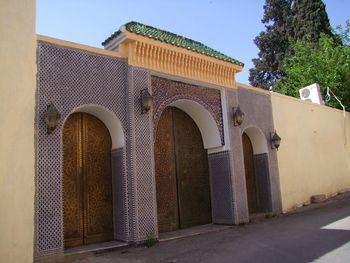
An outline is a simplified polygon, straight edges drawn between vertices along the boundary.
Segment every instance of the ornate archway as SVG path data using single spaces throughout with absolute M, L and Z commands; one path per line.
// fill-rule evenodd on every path
M 191 100 L 185 99 L 182 99 L 174 101 L 169 105 L 180 109 L 190 116 L 194 122 L 195 122 L 199 129 L 203 140 L 204 149 L 208 149 L 222 146 L 222 142 L 220 132 L 217 123 L 213 117 L 202 105 L 197 102 Z
M 112 185 L 111 154 L 112 142 L 111 137 L 107 128 L 102 121 L 92 115 L 85 113 L 74 113 L 69 116 L 64 125 L 63 132 L 63 194 L 64 224 L 64 239 L 65 247 L 70 247 L 111 240 L 113 239 L 113 204 Z
M 163 112 L 158 124 L 155 146 L 155 166 L 156 188 L 158 223 L 159 232 L 166 232 L 197 225 L 211 223 L 211 207 L 209 175 L 207 152 L 204 148 L 201 134 L 199 129 L 190 116 L 180 109 L 173 107 L 167 107 Z
M 125 133 L 123 128 L 121 122 L 112 111 L 109 110 L 102 106 L 94 104 L 86 104 L 75 108 L 71 113 L 81 112 L 90 114 L 96 117 L 102 121 L 105 124 L 109 131 L 111 137 L 112 143 L 112 149 L 116 149 L 121 148 L 125 146 Z M 69 114 L 68 117 L 70 116 Z
M 250 214 L 256 213 L 271 212 L 271 193 L 269 169 L 268 150 L 266 138 L 259 128 L 251 126 L 245 129 L 242 135 L 243 152 L 244 160 L 245 174 L 248 209 Z

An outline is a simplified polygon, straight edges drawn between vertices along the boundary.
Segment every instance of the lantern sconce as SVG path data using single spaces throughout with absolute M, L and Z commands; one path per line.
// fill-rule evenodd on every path
M 277 133 L 276 131 L 273 133 L 271 133 L 271 148 L 274 149 L 278 150 L 279 146 L 280 146 L 281 138 Z
M 141 94 L 140 98 L 141 104 L 141 114 L 145 114 L 146 113 L 151 109 L 153 102 L 153 98 L 152 96 L 147 89 L 142 89 L 140 93 Z
M 57 109 L 51 101 L 47 106 L 47 108 L 45 114 L 45 120 L 47 128 L 47 134 L 51 134 L 55 129 L 57 127 L 58 121 L 59 120 L 61 116 Z
M 243 123 L 245 114 L 244 113 L 240 108 L 239 105 L 235 108 L 236 107 L 231 108 L 233 109 L 233 116 L 232 116 L 233 118 L 234 126 L 239 126 Z

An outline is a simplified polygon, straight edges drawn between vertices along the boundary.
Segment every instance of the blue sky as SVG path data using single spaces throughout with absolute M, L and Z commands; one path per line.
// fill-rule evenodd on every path
M 237 80 L 244 83 L 248 83 L 249 68 L 253 66 L 251 59 L 257 57 L 258 50 L 252 41 L 264 28 L 262 21 L 264 0 L 123 0 L 37 0 L 37 19 L 36 32 L 40 34 L 101 48 L 101 42 L 107 38 L 123 24 L 133 20 L 173 32 L 201 42 L 246 64 L 244 70 L 237 75 Z M 330 21 L 333 27 L 340 24 L 345 26 L 345 21 L 350 18 L 350 0 L 324 0 Z

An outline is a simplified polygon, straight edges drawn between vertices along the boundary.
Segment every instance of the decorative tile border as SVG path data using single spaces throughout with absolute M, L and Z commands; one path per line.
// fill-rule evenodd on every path
M 231 172 L 229 151 L 222 151 L 224 152 L 219 152 L 208 155 L 209 171 L 210 172 L 212 199 L 212 204 L 213 214 L 212 212 L 213 223 L 224 224 L 234 224 L 234 212 L 232 190 L 232 185 Z
M 223 122 L 220 90 L 208 88 L 176 81 L 158 77 L 156 76 L 152 76 L 152 94 L 154 99 L 153 110 L 154 134 L 154 139 L 155 137 L 157 124 L 164 109 L 168 106 L 173 102 L 180 99 L 186 99 L 194 101 L 198 103 L 204 107 L 213 117 L 218 127 L 220 133 L 222 146 L 224 142 Z

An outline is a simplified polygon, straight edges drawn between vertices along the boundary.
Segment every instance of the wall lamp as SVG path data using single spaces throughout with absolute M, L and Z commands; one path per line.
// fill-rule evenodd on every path
M 59 120 L 61 116 L 57 109 L 51 101 L 47 106 L 47 108 L 45 114 L 45 120 L 47 128 L 47 134 L 51 134 L 55 129 L 57 127 L 58 121 Z
M 240 108 L 239 105 L 235 108 L 236 107 L 231 108 L 233 109 L 233 116 L 234 126 L 238 126 L 242 124 L 243 123 L 245 114 L 244 113 Z
M 153 103 L 153 98 L 152 96 L 147 89 L 142 89 L 140 93 L 141 93 L 141 100 L 140 98 L 141 104 L 141 113 L 144 114 L 148 112 L 151 108 Z
M 281 139 L 281 138 L 277 133 L 276 131 L 273 133 L 271 133 L 271 148 L 273 149 L 277 149 L 277 151 L 280 145 Z

